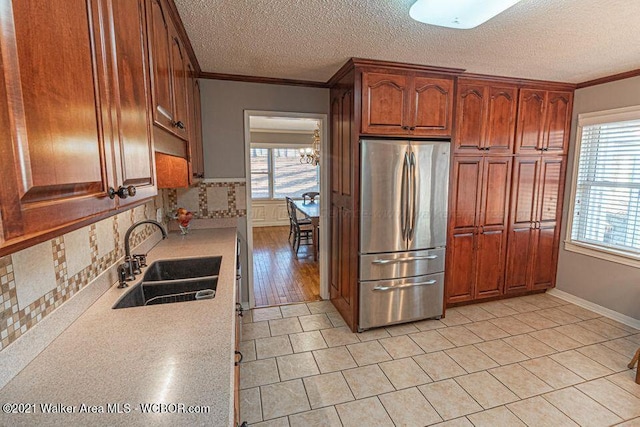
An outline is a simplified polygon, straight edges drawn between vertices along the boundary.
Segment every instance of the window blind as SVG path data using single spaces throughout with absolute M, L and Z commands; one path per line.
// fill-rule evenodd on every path
M 571 232 L 571 240 L 640 259 L 640 120 L 626 120 L 608 123 L 599 123 L 582 126 L 578 163 L 574 208 Z

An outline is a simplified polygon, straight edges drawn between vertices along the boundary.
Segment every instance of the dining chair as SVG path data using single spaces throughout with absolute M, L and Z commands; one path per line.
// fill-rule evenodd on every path
M 312 202 L 316 200 L 314 199 L 319 196 L 320 193 L 318 192 L 306 192 L 302 194 L 302 197 L 305 202 L 306 201 L 308 200 Z
M 313 241 L 313 229 L 311 223 L 308 219 L 298 219 L 297 212 L 293 200 L 289 199 L 288 202 L 290 207 L 289 210 L 291 213 L 291 224 L 293 228 L 294 241 L 293 242 L 293 247 L 296 259 L 298 258 L 298 252 L 301 244 L 310 245 L 316 244 Z M 305 243 L 302 243 L 303 239 Z

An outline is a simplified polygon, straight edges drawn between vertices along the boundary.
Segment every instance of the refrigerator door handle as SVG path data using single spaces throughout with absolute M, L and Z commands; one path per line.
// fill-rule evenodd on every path
M 407 239 L 408 231 L 408 212 L 407 205 L 408 201 L 409 165 L 409 158 L 408 153 L 405 152 L 402 170 L 401 195 L 400 205 L 401 211 L 401 224 L 403 241 Z
M 424 260 L 434 260 L 439 257 L 436 255 L 427 255 L 429 256 L 409 257 L 405 258 L 389 259 L 377 259 L 371 262 L 371 264 L 376 264 L 376 265 L 396 263 L 409 262 Z
M 416 283 L 412 283 L 396 286 L 377 286 L 373 288 L 373 291 L 381 291 L 396 290 L 410 288 L 419 286 L 432 285 L 437 283 L 437 280 L 432 279 L 424 282 Z
M 412 181 L 410 187 L 410 199 L 411 197 L 410 206 L 411 206 L 410 215 L 408 238 L 408 240 L 413 240 L 416 222 L 417 207 L 417 171 L 416 160 L 414 152 L 412 150 L 410 157 L 410 173 Z

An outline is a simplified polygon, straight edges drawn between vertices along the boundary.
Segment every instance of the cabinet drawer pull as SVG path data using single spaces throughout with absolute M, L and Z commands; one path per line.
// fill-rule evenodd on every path
M 158 112 L 160 113 L 172 122 L 173 122 L 173 118 L 171 114 L 163 107 L 159 105 L 156 107 Z
M 439 257 L 436 255 L 429 255 L 427 256 L 423 256 L 403 258 L 391 259 L 377 259 L 371 262 L 372 264 L 379 265 L 389 264 L 393 263 L 410 262 L 424 260 L 433 260 Z
M 237 366 L 242 362 L 243 358 L 243 356 L 241 352 L 239 351 L 235 351 L 235 355 L 237 356 L 241 356 L 238 358 L 240 359 L 235 361 L 234 365 Z
M 377 286 L 373 288 L 373 291 L 383 291 L 403 289 L 414 287 L 437 284 L 437 280 L 433 279 L 432 279 L 425 282 L 415 283 L 396 286 Z
M 409 126 L 409 130 L 413 131 L 417 128 L 414 126 L 410 127 Z
M 185 126 L 183 122 L 182 121 L 178 121 L 174 123 L 174 127 L 178 128 L 182 130 L 186 129 L 185 128 Z

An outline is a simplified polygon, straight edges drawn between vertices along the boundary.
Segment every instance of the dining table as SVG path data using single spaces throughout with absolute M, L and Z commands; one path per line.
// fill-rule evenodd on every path
M 318 244 L 320 209 L 320 204 L 319 200 L 312 201 L 306 200 L 294 200 L 294 204 L 297 210 L 303 214 L 306 218 L 310 219 L 312 227 L 313 250 L 313 254 L 314 260 L 318 260 Z

